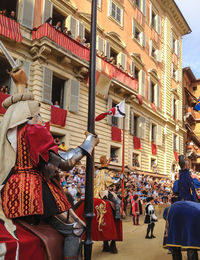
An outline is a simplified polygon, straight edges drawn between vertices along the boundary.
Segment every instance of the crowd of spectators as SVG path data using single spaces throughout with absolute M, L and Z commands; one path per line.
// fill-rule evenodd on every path
M 6 9 L 2 9 L 4 10 L 0 10 L 0 14 L 5 16 L 13 20 L 17 21 L 17 20 L 16 16 L 15 11 L 12 10 L 9 15 Z
M 102 51 L 99 52 L 97 49 L 97 55 L 109 63 L 115 66 L 122 71 L 129 75 L 129 76 L 133 77 L 133 76 L 129 71 L 124 69 L 123 66 L 119 63 L 117 63 L 116 58 L 112 56 L 110 58 L 106 56 L 104 52 Z M 54 25 L 51 17 L 46 20 L 46 23 L 52 24 L 55 29 L 72 38 L 73 38 L 71 31 L 66 27 L 63 29 L 62 23 L 61 21 L 57 21 Z M 89 48 L 90 48 L 90 44 L 91 43 L 87 42 L 86 38 L 81 38 L 81 37 L 79 34 L 74 40 L 86 47 Z
M 3 86 L 0 87 L 0 92 L 5 94 L 9 94 L 9 90 L 8 86 L 3 85 Z

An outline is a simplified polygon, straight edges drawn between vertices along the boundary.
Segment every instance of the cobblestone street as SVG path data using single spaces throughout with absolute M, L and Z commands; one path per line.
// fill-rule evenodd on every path
M 140 220 L 141 226 L 133 226 L 132 223 L 131 218 L 127 218 L 127 219 L 123 221 L 123 233 L 124 237 L 123 242 L 118 242 L 118 254 L 113 254 L 105 252 L 102 252 L 102 242 L 95 242 L 93 249 L 93 259 L 96 260 L 113 260 L 111 259 L 118 260 L 170 260 L 171 256 L 166 249 L 162 249 L 163 231 L 164 233 L 165 222 L 163 219 L 159 219 L 155 226 L 155 233 L 156 239 L 148 239 L 150 240 L 144 238 L 146 233 L 146 225 Z M 186 258 L 185 252 L 183 259 L 187 259 Z

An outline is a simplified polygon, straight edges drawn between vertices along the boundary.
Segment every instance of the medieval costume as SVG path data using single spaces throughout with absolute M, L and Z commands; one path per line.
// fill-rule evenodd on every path
M 198 260 L 198 255 L 197 251 L 200 247 L 199 233 L 200 231 L 199 219 L 200 213 L 200 204 L 195 202 L 197 202 L 197 198 L 193 180 L 191 177 L 190 172 L 185 166 L 185 159 L 183 155 L 179 155 L 179 164 L 181 168 L 179 172 L 179 180 L 174 183 L 173 191 L 178 201 L 173 204 L 168 210 L 166 220 L 166 225 L 163 244 L 166 248 L 171 246 L 172 256 L 173 260 L 182 260 L 181 248 L 187 249 L 187 256 L 188 260 Z
M 111 176 L 111 171 L 109 171 L 108 166 L 110 160 L 107 160 L 105 155 L 100 157 L 101 167 L 97 173 L 94 180 L 94 213 L 95 215 L 92 220 L 92 240 L 97 241 L 104 241 L 103 251 L 117 253 L 117 250 L 115 241 L 122 241 L 122 223 L 120 217 L 120 210 L 121 200 L 117 196 L 117 195 L 112 192 L 108 190 L 109 186 L 119 182 L 121 180 L 114 180 Z M 84 201 L 76 211 L 77 215 L 83 220 L 84 206 Z M 111 240 L 110 245 L 109 244 L 108 240 Z
M 145 209 L 145 218 L 144 223 L 147 224 L 148 224 L 146 236 L 145 238 L 148 239 L 155 238 L 154 234 L 153 233 L 154 228 L 155 224 L 156 221 L 157 223 L 157 217 L 155 213 L 155 210 L 151 202 L 153 199 L 153 197 L 148 197 L 146 200 L 147 203 Z M 152 233 L 151 234 L 151 235 L 148 234 Z
M 40 219 L 44 219 L 58 230 L 64 237 L 64 257 L 68 259 L 78 259 L 81 237 L 85 225 L 74 212 L 59 184 L 59 169 L 69 171 L 85 154 L 91 154 L 94 147 L 98 142 L 98 137 L 87 133 L 86 140 L 79 147 L 67 151 L 65 160 L 58 155 L 58 149 L 51 135 L 42 123 L 39 113 L 39 103 L 35 101 L 33 95 L 29 93 L 24 93 L 24 87 L 26 86 L 27 79 L 25 74 L 21 69 L 12 75 L 14 81 L 18 87 L 19 93 L 5 100 L 3 105 L 7 110 L 0 127 L 0 156 L 1 160 L 0 171 L 0 185 L 2 185 L 1 195 L 3 212 L 8 219 L 29 218 Z
M 138 198 L 138 196 L 136 193 L 133 197 L 131 194 L 130 199 L 131 197 L 131 203 L 133 218 L 133 224 L 135 225 L 139 225 L 139 217 L 142 213 L 142 207 L 141 202 Z

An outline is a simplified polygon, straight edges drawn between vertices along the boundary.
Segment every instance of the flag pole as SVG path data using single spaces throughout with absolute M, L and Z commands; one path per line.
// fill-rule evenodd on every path
M 124 178 L 125 162 L 125 117 L 123 117 L 123 137 L 122 152 L 122 175 L 123 177 L 122 181 L 121 194 L 122 199 L 121 204 L 121 214 L 123 217 L 124 201 L 124 182 L 125 178 Z
M 89 76 L 89 82 L 88 105 L 88 128 L 87 128 L 90 133 L 95 134 L 95 95 L 96 73 L 96 35 L 97 13 L 97 0 L 92 0 L 91 11 L 91 29 L 90 52 Z M 84 214 L 86 225 L 86 229 L 84 245 L 84 260 L 91 260 L 92 254 L 92 245 L 93 243 L 91 239 L 91 229 L 92 219 L 94 215 L 93 208 L 93 193 L 94 187 L 93 189 L 94 177 L 94 150 L 91 156 L 87 156 L 86 165 L 86 169 L 85 192 L 85 197 Z

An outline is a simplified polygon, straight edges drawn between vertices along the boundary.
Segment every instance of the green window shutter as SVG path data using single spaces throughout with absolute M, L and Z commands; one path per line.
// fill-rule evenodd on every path
M 79 35 L 82 42 L 83 38 L 85 38 L 85 28 L 83 24 L 79 21 L 78 24 L 78 37 Z
M 105 41 L 105 57 L 106 55 L 109 60 L 110 57 L 110 43 L 107 41 Z
M 149 23 L 151 27 L 152 24 L 152 3 L 150 3 L 149 8 Z
M 146 15 L 146 0 L 142 0 L 142 12 L 145 17 Z
M 132 38 L 136 37 L 135 36 L 135 29 L 136 31 L 135 23 L 134 19 L 132 19 Z
M 125 105 L 125 115 L 126 113 L 125 122 L 125 130 L 128 130 L 129 132 L 130 126 L 130 105 L 126 104 Z
M 157 145 L 162 146 L 163 144 L 163 130 L 162 126 L 158 125 L 157 126 Z
M 30 29 L 34 28 L 33 27 L 34 10 L 35 4 L 35 0 L 23 0 L 22 6 L 22 10 L 21 23 L 22 25 L 29 28 Z
M 148 77 L 148 99 L 150 102 L 152 98 L 151 85 L 151 79 L 152 78 Z
M 104 39 L 99 36 L 97 36 L 97 49 L 99 53 L 102 52 L 104 53 Z
M 43 12 L 43 16 L 42 21 L 44 24 L 46 20 L 50 17 L 52 17 L 53 9 L 53 3 L 49 0 L 44 0 Z
M 72 112 L 76 112 L 76 114 L 79 110 L 79 105 L 80 89 L 80 81 L 75 80 L 71 79 L 69 80 L 70 88 L 70 92 L 69 107 L 69 111 Z
M 130 134 L 133 135 L 134 135 L 134 113 L 135 112 L 131 111 L 130 116 Z
M 46 67 L 43 67 L 43 83 L 42 96 L 42 100 L 44 103 L 51 104 L 52 96 L 52 88 L 53 72 L 51 70 Z

